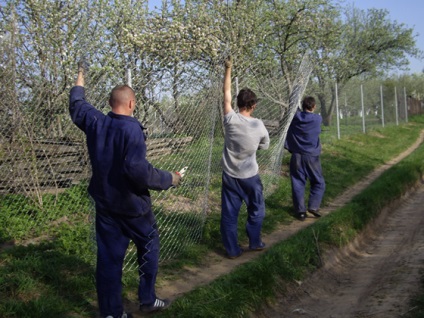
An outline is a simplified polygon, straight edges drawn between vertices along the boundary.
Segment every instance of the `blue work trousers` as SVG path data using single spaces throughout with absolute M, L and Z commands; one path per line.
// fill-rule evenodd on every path
M 262 224 L 265 214 L 265 204 L 263 194 L 263 186 L 258 174 L 250 178 L 242 179 L 234 178 L 223 172 L 222 179 L 222 201 L 221 222 L 220 227 L 223 244 L 227 252 L 228 256 L 236 256 L 241 253 L 241 249 L 238 243 L 238 234 L 237 229 L 239 212 L 243 201 L 246 203 L 248 215 L 246 225 L 246 232 L 249 239 L 249 248 L 258 248 L 261 244 L 261 232 Z
M 308 210 L 318 210 L 320 206 L 325 190 L 325 181 L 322 174 L 322 170 L 319 156 L 315 156 L 305 155 L 297 153 L 293 153 L 290 162 L 290 172 L 292 188 L 292 197 L 295 213 L 306 212 L 304 196 L 306 183 L 308 179 L 310 183 L 310 190 L 308 204 Z
M 97 209 L 96 214 L 97 265 L 96 268 L 96 284 L 100 314 L 104 317 L 110 315 L 114 317 L 120 316 L 124 312 L 122 297 L 122 269 L 126 251 L 129 245 L 131 239 L 137 247 L 137 256 L 140 276 L 138 294 L 140 303 L 145 304 L 151 304 L 156 300 L 155 285 L 158 268 L 159 250 L 159 238 L 156 221 L 152 212 L 142 216 L 131 217 L 108 213 Z

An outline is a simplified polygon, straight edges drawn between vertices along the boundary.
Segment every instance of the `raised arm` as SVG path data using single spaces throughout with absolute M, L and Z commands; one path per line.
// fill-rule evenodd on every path
M 84 87 L 84 69 L 83 62 L 81 61 L 79 62 L 78 63 L 78 73 L 77 78 L 75 84 L 75 86 L 80 86 Z
M 232 105 L 231 86 L 231 75 L 232 61 L 231 57 L 228 57 L 225 62 L 225 67 L 224 82 L 223 86 L 224 100 L 224 106 L 223 104 L 224 110 L 224 115 L 228 114 L 232 109 Z
M 71 88 L 69 99 L 69 110 L 72 121 L 82 130 L 86 133 L 86 129 L 93 121 L 102 116 L 106 116 L 103 113 L 96 109 L 89 103 L 85 99 L 84 76 L 85 70 L 83 62 L 78 62 L 78 73 L 77 78 L 75 82 L 75 86 Z

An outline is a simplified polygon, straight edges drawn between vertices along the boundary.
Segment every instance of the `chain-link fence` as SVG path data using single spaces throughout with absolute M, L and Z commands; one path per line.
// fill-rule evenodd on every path
M 338 138 L 355 133 L 365 133 L 374 128 L 383 127 L 387 125 L 398 125 L 402 123 L 408 122 L 408 117 L 412 115 L 422 114 L 424 111 L 424 103 L 416 99 L 409 95 L 406 88 L 382 81 L 371 80 L 360 82 L 354 80 L 344 85 L 341 89 L 334 83 L 334 92 L 333 111 L 328 125 L 323 129 L 329 134 Z
M 71 229 L 67 243 L 90 262 L 94 260 L 92 235 L 94 209 L 86 190 L 90 174 L 90 165 L 83 134 L 71 121 L 68 111 L 69 91 L 75 81 L 77 60 L 84 58 L 89 65 L 85 83 L 87 100 L 104 113 L 109 112 L 108 99 L 110 90 L 117 84 L 127 83 L 135 89 L 137 101 L 135 116 L 147 129 L 148 160 L 157 168 L 173 171 L 189 166 L 181 187 L 161 192 L 151 192 L 161 238 L 161 261 L 172 258 L 200 240 L 205 222 L 210 213 L 219 213 L 221 178 L 220 162 L 224 143 L 222 121 L 222 102 L 223 60 L 229 55 L 233 56 L 234 96 L 242 87 L 248 87 L 257 93 L 260 100 L 254 115 L 263 120 L 271 136 L 270 150 L 258 151 L 257 156 L 266 196 L 271 194 L 279 181 L 285 136 L 290 122 L 307 85 L 311 70 L 308 59 L 298 55 L 287 63 L 283 53 L 277 57 L 276 51 L 263 45 L 262 41 L 266 38 L 268 45 L 279 42 L 270 38 L 281 34 L 263 34 L 255 29 L 256 24 L 264 23 L 263 11 L 254 0 L 242 6 L 228 2 L 186 2 L 189 7 L 171 6 L 168 12 L 147 12 L 146 1 L 111 1 L 81 0 L 70 2 L 43 0 L 36 1 L 8 0 L 0 9 L 0 57 L 0 243 L 11 241 L 22 244 L 63 236 L 64 228 Z M 361 112 L 360 95 L 345 87 L 339 98 L 339 120 L 349 130 L 357 129 L 363 113 L 369 122 L 379 123 L 379 89 L 365 92 L 365 110 Z M 397 91 L 397 99 L 393 98 L 394 91 L 387 89 L 384 112 L 386 123 L 395 120 L 395 113 L 402 119 L 402 90 Z M 135 250 L 130 248 L 126 261 L 127 268 L 135 267 Z M 390 104 L 399 100 L 397 113 Z M 266 33 L 267 27 L 258 29 Z
M 8 30 L 2 40 L 0 72 L 1 89 L 0 94 L 0 203 L 0 242 L 13 241 L 22 244 L 60 237 L 63 228 L 72 228 L 76 237 L 68 238 L 74 249 L 86 254 L 82 257 L 94 261 L 93 221 L 94 208 L 86 190 L 91 170 L 83 133 L 71 121 L 68 111 L 69 91 L 76 77 L 76 61 L 83 56 L 89 65 L 85 83 L 87 100 L 104 113 L 109 112 L 108 100 L 111 89 L 118 84 L 128 83 L 136 91 L 137 107 L 134 115 L 147 129 L 147 158 L 156 167 L 164 170 L 175 171 L 188 167 L 182 186 L 161 192 L 151 191 L 153 208 L 157 219 L 161 241 L 161 261 L 172 258 L 200 240 L 205 222 L 209 214 L 220 210 L 221 167 L 220 162 L 224 143 L 222 121 L 224 58 L 232 54 L 234 62 L 234 96 L 240 88 L 248 87 L 255 91 L 260 99 L 255 116 L 263 120 L 271 135 L 271 146 L 269 150 L 258 152 L 258 162 L 266 195 L 272 193 L 279 179 L 285 135 L 290 121 L 307 84 L 311 70 L 308 60 L 300 57 L 292 81 L 288 80 L 273 62 L 255 60 L 244 56 L 245 48 L 232 48 L 223 42 L 222 55 L 212 54 L 206 57 L 184 41 L 176 42 L 177 54 L 163 54 L 162 50 L 143 51 L 140 47 L 120 46 L 119 37 L 108 38 L 108 33 L 100 37 L 96 28 L 102 23 L 93 24 L 88 15 L 81 15 L 74 4 L 69 4 L 66 25 L 64 30 L 46 28 L 44 36 L 30 31 L 29 26 L 24 30 L 26 21 L 16 18 L 16 8 L 10 7 L 10 20 L 1 27 Z M 136 267 L 136 252 L 131 246 L 126 257 L 126 268 Z M 44 46 L 43 40 L 58 41 L 58 46 Z M 21 28 L 24 35 L 16 38 L 15 28 Z M 84 26 L 72 36 L 66 32 Z M 185 46 L 191 51 L 183 58 L 179 55 L 184 53 Z M 45 23 L 54 18 L 46 13 Z
M 140 81 L 146 79 L 135 76 L 137 69 L 127 70 L 127 74 L 131 73 L 131 79 L 125 78 L 123 70 L 111 71 L 106 74 L 89 69 L 86 83 L 87 100 L 106 113 L 110 110 L 107 102 L 109 91 L 117 83 L 130 82 L 137 94 L 138 108 L 135 115 L 147 129 L 148 160 L 155 166 L 163 170 L 176 171 L 187 165 L 188 170 L 181 187 L 161 192 L 152 191 L 152 198 L 161 236 L 161 259 L 172 258 L 187 246 L 198 242 L 202 233 L 202 228 L 209 211 L 209 204 L 219 205 L 221 173 L 220 162 L 223 145 L 222 112 L 222 80 L 223 68 L 221 59 L 209 69 L 196 70 L 205 74 L 204 80 L 185 83 L 183 93 L 178 93 L 180 85 L 163 73 L 157 81 L 152 80 L 142 89 Z M 55 234 L 63 223 L 92 228 L 92 219 L 86 217 L 94 211 L 85 191 L 90 174 L 90 167 L 84 140 L 85 136 L 73 125 L 67 111 L 67 96 L 65 92 L 59 96 L 47 96 L 49 92 L 26 93 L 25 98 L 15 97 L 11 91 L 4 91 L 9 95 L 2 99 L 2 122 L 9 122 L 10 127 L 2 126 L 1 152 L 1 203 L 2 240 L 31 240 Z M 266 194 L 271 194 L 279 177 L 284 137 L 291 114 L 288 110 L 289 97 L 277 104 L 266 96 L 272 93 L 261 85 L 264 79 L 259 78 L 252 69 L 239 79 L 238 85 L 250 87 L 258 93 L 260 100 L 256 117 L 263 119 L 271 135 L 271 149 L 257 154 Z M 297 106 L 308 79 L 310 70 L 307 65 L 302 70 L 298 79 L 298 90 L 292 92 L 292 110 Z M 127 259 L 127 264 L 135 264 L 135 254 L 131 250 Z M 51 111 L 52 105 L 57 110 Z

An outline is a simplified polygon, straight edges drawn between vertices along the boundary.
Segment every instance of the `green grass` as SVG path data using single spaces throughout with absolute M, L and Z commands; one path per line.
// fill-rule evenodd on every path
M 386 173 L 363 193 L 359 195 L 348 205 L 318 221 L 311 227 L 269 249 L 264 255 L 254 262 L 244 265 L 207 286 L 198 289 L 179 299 L 164 315 L 179 317 L 202 317 L 245 316 L 266 300 L 272 300 L 276 292 L 284 293 L 287 284 L 300 279 L 319 265 L 317 247 L 314 243 L 314 234 L 319 236 L 320 248 L 343 245 L 350 241 L 375 215 L 381 207 L 400 195 L 421 176 L 423 168 L 424 149 L 420 149 Z M 81 206 L 75 204 L 86 196 L 85 188 L 76 187 L 58 196 L 52 196 L 43 207 L 35 210 L 31 202 L 25 202 L 28 206 L 27 213 L 42 219 L 50 215 L 47 211 L 53 211 L 57 217 L 68 216 L 66 221 L 58 223 L 53 232 L 49 234 L 49 241 L 34 245 L 14 247 L 0 251 L 0 316 L 11 317 L 90 317 L 96 316 L 95 300 L 92 235 L 88 218 L 90 204 L 88 200 Z M 424 117 L 415 117 L 409 124 L 376 129 L 339 140 L 323 136 L 323 147 L 322 164 L 327 185 L 324 204 L 328 203 L 339 194 L 377 167 L 407 148 L 416 140 L 424 126 Z M 205 220 L 201 243 L 189 245 L 175 260 L 162 263 L 160 267 L 159 279 L 174 279 L 183 266 L 196 266 L 208 261 L 203 256 L 210 250 L 222 250 L 219 229 L 220 210 L 219 201 L 220 181 L 218 177 L 211 180 L 211 194 L 214 198 L 210 213 Z M 273 194 L 266 199 L 267 212 L 263 228 L 264 233 L 272 232 L 279 224 L 293 221 L 291 206 L 290 183 L 288 178 L 284 176 Z M 124 295 L 131 300 L 135 300 L 137 274 L 132 270 L 124 275 Z M 244 209 L 239 216 L 239 231 L 241 243 L 246 243 L 244 225 L 247 215 Z M 26 238 L 28 226 L 17 218 L 13 224 Z M 13 214 L 13 204 L 7 206 L 3 200 L 1 218 Z M 4 228 L 0 233 L 0 238 L 3 242 L 9 239 Z M 283 159 L 283 173 L 287 173 L 288 155 Z M 194 217 L 194 223 L 203 221 Z M 181 228 L 179 232 L 184 233 L 187 229 Z
M 403 161 L 387 171 L 364 191 L 355 197 L 350 203 L 318 221 L 290 238 L 271 247 L 266 253 L 250 263 L 239 266 L 234 271 L 203 287 L 196 289 L 177 300 L 168 311 L 158 317 L 243 317 L 260 308 L 263 303 L 274 299 L 276 294 L 284 294 L 287 287 L 296 280 L 302 280 L 309 273 L 320 266 L 318 249 L 321 252 L 328 248 L 343 246 L 352 240 L 379 212 L 382 208 L 393 200 L 400 197 L 421 178 L 424 173 L 424 145 Z
M 72 251 L 63 247 L 60 241 L 48 243 L 42 243 L 38 245 L 23 246 L 11 248 L 1 253 L 0 279 L 0 317 L 29 317 L 33 318 L 52 317 L 94 317 L 96 310 L 92 305 L 95 295 L 93 291 L 93 266 L 83 260 L 77 255 L 77 251 Z

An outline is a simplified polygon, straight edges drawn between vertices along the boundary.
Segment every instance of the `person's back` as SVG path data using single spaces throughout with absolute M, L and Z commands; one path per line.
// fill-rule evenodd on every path
M 240 91 L 237 97 L 238 114 L 232 108 L 231 83 L 231 74 L 232 62 L 229 58 L 225 64 L 225 70 L 223 90 L 224 96 L 223 109 L 224 113 L 225 143 L 221 162 L 223 166 L 221 200 L 221 233 L 223 244 L 229 258 L 233 259 L 242 255 L 243 250 L 238 243 L 237 224 L 238 216 L 243 200 L 247 206 L 248 218 L 246 224 L 246 231 L 249 241 L 249 249 L 255 251 L 265 249 L 265 244 L 261 239 L 261 231 L 263 219 L 265 215 L 265 204 L 263 196 L 263 186 L 258 173 L 258 165 L 256 161 L 256 150 L 261 149 L 267 149 L 269 145 L 269 135 L 262 121 L 251 117 L 257 105 L 257 98 L 254 92 L 247 88 Z
M 102 205 L 108 208 L 111 212 L 120 213 L 124 211 L 129 214 L 138 214 L 137 205 L 134 201 L 140 201 L 139 195 L 148 194 L 148 189 L 140 186 L 140 182 L 145 179 L 139 179 L 138 185 L 131 182 L 128 176 L 128 170 L 134 163 L 134 158 L 129 155 L 135 151 L 146 154 L 146 148 L 144 145 L 144 137 L 141 126 L 137 120 L 131 117 L 115 114 L 111 112 L 101 120 L 100 118 L 89 128 L 93 131 L 87 134 L 87 141 L 92 169 L 92 177 L 89 188 L 90 195 Z M 134 196 L 132 201 L 127 198 L 132 196 Z M 138 171 L 145 171 L 141 169 Z
M 316 103 L 314 97 L 308 96 L 302 102 L 302 112 L 298 110 L 294 116 L 288 131 L 285 146 L 292 154 L 290 161 L 290 173 L 292 189 L 292 196 L 295 215 L 300 220 L 306 219 L 306 212 L 309 212 L 318 218 L 320 215 L 319 210 L 321 202 L 325 189 L 325 181 L 323 177 L 320 160 L 321 148 L 320 138 L 322 118 L 318 115 L 313 113 L 316 107 Z M 310 182 L 310 192 L 308 204 L 306 209 L 304 198 L 305 187 L 308 178 Z
M 320 137 L 322 118 L 318 115 L 311 112 L 298 110 L 295 114 L 288 130 L 285 147 L 292 153 L 296 153 L 307 154 L 315 156 L 320 155 L 321 151 Z
M 248 178 L 257 174 L 258 172 L 258 165 L 256 159 L 256 151 L 259 149 L 267 149 L 269 145 L 269 140 L 268 133 L 262 121 L 252 117 L 247 117 L 233 111 L 232 111 L 224 116 L 225 138 L 225 145 L 223 153 L 222 162 L 223 170 L 232 177 L 241 178 Z
M 142 125 L 128 113 L 122 112 L 118 110 L 112 111 L 105 115 L 94 108 L 85 100 L 83 87 L 76 86 L 71 89 L 70 106 L 71 116 L 76 125 L 85 132 L 87 145 L 92 169 L 92 175 L 88 190 L 99 208 L 105 209 L 112 213 L 131 215 L 144 214 L 150 212 L 150 203 L 149 189 L 166 189 L 170 187 L 172 179 L 171 175 L 154 168 L 146 159 L 146 151 L 145 138 Z M 114 87 L 115 91 L 130 89 L 124 85 Z
M 155 286 L 159 256 L 159 237 L 155 216 L 151 207 L 149 189 L 164 190 L 179 184 L 181 177 L 177 174 L 155 168 L 147 161 L 145 139 L 142 125 L 132 116 L 136 103 L 134 90 L 126 85 L 117 85 L 111 92 L 109 101 L 112 111 L 105 115 L 96 109 L 85 100 L 84 79 L 83 67 L 79 66 L 78 75 L 75 85 L 70 92 L 69 110 L 73 122 L 85 133 L 92 169 L 92 176 L 89 186 L 89 192 L 95 201 L 96 217 L 95 221 L 97 249 L 96 272 L 96 282 L 99 310 L 102 317 L 126 317 L 122 299 L 122 268 L 127 248 L 131 240 L 137 248 L 137 258 L 140 275 L 138 294 L 141 312 L 151 312 L 168 308 L 170 300 L 156 298 Z

